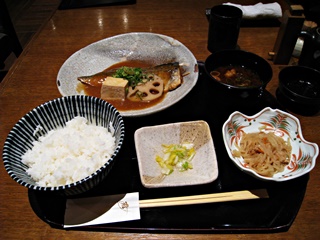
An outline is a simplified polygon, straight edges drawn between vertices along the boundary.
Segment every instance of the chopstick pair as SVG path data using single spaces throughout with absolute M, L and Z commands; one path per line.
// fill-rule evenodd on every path
M 265 198 L 269 197 L 265 189 L 260 189 L 258 190 L 249 191 L 249 190 L 230 192 L 219 193 L 177 197 L 163 198 L 155 199 L 139 200 L 139 196 L 138 192 L 114 195 L 83 198 L 67 199 L 64 220 L 64 228 L 68 228 L 75 227 L 93 225 L 134 220 L 137 220 L 141 218 L 140 213 L 140 208 L 146 208 L 185 205 L 198 204 L 220 202 Z
M 139 200 L 139 207 L 142 208 L 160 207 L 171 206 L 185 205 L 198 204 L 210 203 L 221 202 L 231 201 L 244 200 L 264 198 L 268 198 L 269 197 L 266 189 L 259 189 L 255 190 L 248 190 L 229 192 L 210 194 L 197 195 L 189 196 L 178 197 L 162 198 L 155 199 Z

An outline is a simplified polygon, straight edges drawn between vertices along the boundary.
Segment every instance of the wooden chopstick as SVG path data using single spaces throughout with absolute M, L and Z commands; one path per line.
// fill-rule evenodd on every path
M 267 198 L 269 197 L 266 189 L 259 189 L 257 190 L 248 190 L 229 192 L 210 194 L 197 195 L 189 196 L 178 197 L 164 198 L 153 199 L 141 200 L 139 202 L 140 208 L 162 207 L 169 206 L 187 205 L 196 204 L 212 203 L 217 202 L 233 201 L 253 199 Z

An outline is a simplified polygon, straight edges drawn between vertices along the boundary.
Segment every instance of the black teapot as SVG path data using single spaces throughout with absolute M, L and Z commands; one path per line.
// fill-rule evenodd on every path
M 315 69 L 320 70 L 320 28 L 316 28 L 311 31 L 302 31 L 301 33 L 301 37 L 304 37 L 304 42 L 303 46 L 299 60 L 299 65 L 303 66 L 307 66 Z

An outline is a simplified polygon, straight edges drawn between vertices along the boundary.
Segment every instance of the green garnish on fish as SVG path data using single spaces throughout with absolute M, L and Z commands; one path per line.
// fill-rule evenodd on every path
M 112 75 L 112 77 L 119 78 L 123 78 L 129 81 L 129 86 L 134 87 L 136 86 L 145 79 L 146 79 L 146 75 L 143 72 L 141 68 L 133 67 L 128 67 L 124 66 L 116 70 L 115 74 Z

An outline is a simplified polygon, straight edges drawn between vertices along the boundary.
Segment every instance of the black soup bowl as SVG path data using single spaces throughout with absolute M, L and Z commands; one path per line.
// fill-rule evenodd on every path
M 278 100 L 289 110 L 293 112 L 297 113 L 301 115 L 309 116 L 317 114 L 320 110 L 320 72 L 314 69 L 308 67 L 300 66 L 289 66 L 282 69 L 279 74 L 279 85 L 276 94 Z
M 221 95 L 221 100 L 227 103 L 234 105 L 244 105 L 256 104 L 259 100 L 263 94 L 266 87 L 272 78 L 273 73 L 270 64 L 266 60 L 259 56 L 253 53 L 241 50 L 222 50 L 212 54 L 206 59 L 205 63 L 205 67 L 206 73 L 213 82 L 213 89 L 212 91 L 220 95 Z M 256 86 L 238 86 L 225 83 L 217 79 L 210 74 L 211 72 L 216 70 L 219 67 L 227 67 L 232 68 L 236 66 L 242 68 L 249 69 L 253 73 L 258 75 L 260 79 L 260 84 Z

